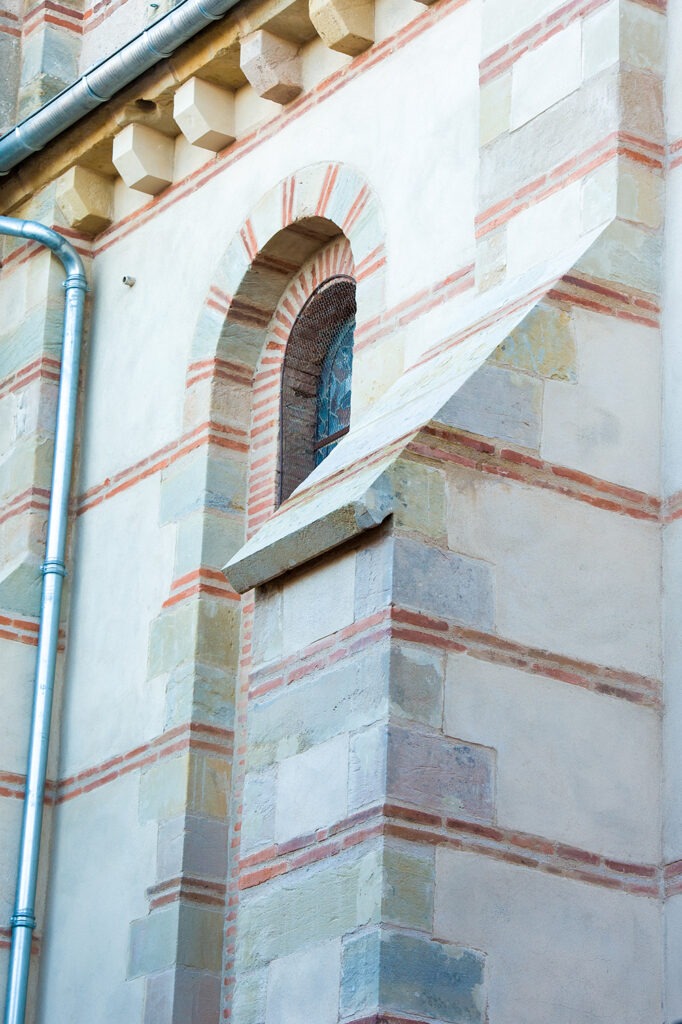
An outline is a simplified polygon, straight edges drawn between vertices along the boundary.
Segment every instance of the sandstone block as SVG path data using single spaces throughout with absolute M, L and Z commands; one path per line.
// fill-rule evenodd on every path
M 195 146 L 216 152 L 231 144 L 235 139 L 234 114 L 234 98 L 232 92 L 223 89 L 211 83 L 192 77 L 177 90 L 174 97 L 174 118 L 188 142 Z
M 349 939 L 344 945 L 342 960 L 341 991 L 341 1012 L 344 1017 L 363 1017 L 379 1010 L 459 1024 L 481 1024 L 486 1020 L 483 984 L 484 956 L 477 951 L 432 941 L 426 936 L 413 936 L 390 930 L 374 929 Z
M 85 233 L 94 235 L 102 231 L 111 223 L 113 216 L 113 184 L 112 180 L 87 168 L 75 165 L 57 180 L 56 191 L 57 201 L 70 226 Z
M 298 96 L 302 89 L 301 65 L 297 46 L 293 43 L 265 30 L 258 30 L 244 37 L 241 42 L 240 63 L 242 71 L 260 97 L 282 104 L 286 104 Z
M 483 563 L 406 538 L 397 538 L 395 548 L 394 581 L 394 602 L 398 605 L 482 628 L 490 626 L 493 620 L 492 578 L 490 568 Z
M 371 725 L 387 713 L 388 667 L 388 644 L 364 652 L 356 657 L 347 659 L 336 668 L 308 676 L 297 684 L 278 691 L 276 697 L 254 701 L 249 711 L 247 763 L 249 770 L 263 767 L 338 735 L 340 723 L 350 732 Z
M 315 943 L 336 938 L 363 925 L 380 923 L 382 901 L 381 844 L 376 842 L 361 846 L 362 856 L 356 849 L 323 862 L 317 868 L 300 870 L 272 881 L 257 889 L 245 891 L 241 897 L 239 919 L 240 942 L 237 951 L 237 969 L 247 971 Z
M 330 49 L 354 56 L 366 50 L 374 42 L 374 0 L 317 0 L 310 0 L 309 7 L 310 18 L 323 41 Z
M 443 698 L 444 657 L 441 653 L 408 645 L 401 647 L 394 645 L 391 652 L 390 675 L 390 697 L 392 714 L 436 728 L 441 726 Z
M 137 191 L 152 195 L 158 194 L 171 183 L 173 175 L 173 163 L 174 147 L 173 140 L 157 130 L 141 124 L 129 124 L 114 138 L 112 159 L 115 166 L 127 186 Z
M 542 383 L 525 374 L 516 373 L 498 366 L 483 364 L 445 405 L 438 415 L 438 421 L 487 437 L 501 439 L 530 448 L 537 449 L 540 443 L 543 393 Z M 543 358 L 544 352 L 539 350 L 537 356 L 538 361 Z
M 495 751 L 491 748 L 462 743 L 445 737 L 439 733 L 423 733 L 391 724 L 388 731 L 387 779 L 386 788 L 388 800 L 408 803 L 433 813 L 491 821 L 493 815 Z
M 387 843 L 384 853 L 384 888 L 383 923 L 429 932 L 432 926 L 435 892 L 435 848 L 400 842 L 396 844 Z
M 394 522 L 400 527 L 438 540 L 446 538 L 446 494 L 444 474 L 441 470 L 411 460 L 403 459 L 395 463 L 390 472 L 395 494 Z

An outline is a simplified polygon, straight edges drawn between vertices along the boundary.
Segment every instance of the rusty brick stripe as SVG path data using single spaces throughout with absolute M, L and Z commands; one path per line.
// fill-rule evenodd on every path
M 662 881 L 665 870 L 661 865 L 640 864 L 612 859 L 600 854 L 551 839 L 498 826 L 431 814 L 407 805 L 390 803 L 375 806 L 313 833 L 294 838 L 283 844 L 274 844 L 239 861 L 239 886 L 241 890 L 253 888 L 308 865 L 329 859 L 352 847 L 377 838 L 394 838 L 429 846 L 440 846 L 494 858 L 512 864 L 641 896 L 659 897 L 663 894 Z

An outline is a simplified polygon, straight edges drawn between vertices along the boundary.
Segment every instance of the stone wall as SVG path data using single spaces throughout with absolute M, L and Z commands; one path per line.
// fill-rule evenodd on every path
M 475 1024 L 675 1021 L 682 1014 L 677 690 L 679 480 L 678 313 L 681 14 L 661 1 L 376 0 L 373 6 L 260 2 L 242 6 L 0 183 L 1 211 L 56 225 L 85 257 L 91 290 L 71 528 L 70 573 L 59 668 L 33 977 L 32 1020 L 56 1022 L 319 1024 Z M 61 304 L 59 269 L 40 248 L 4 241 L 0 291 L 0 660 L 0 688 L 10 725 L 0 761 L 0 989 L 4 986 L 51 458 Z M 277 513 L 280 372 L 291 322 L 318 281 L 339 269 L 358 282 L 351 432 L 338 447 L 338 474 L 319 473 Z M 100 9 L 53 5 L 2 13 L 0 44 L 11 50 L 8 123 L 164 11 L 129 0 Z M 379 466 L 391 514 L 336 534 L 344 495 Z M 221 567 L 276 523 L 294 523 L 279 546 L 262 542 L 259 586 L 242 596 Z

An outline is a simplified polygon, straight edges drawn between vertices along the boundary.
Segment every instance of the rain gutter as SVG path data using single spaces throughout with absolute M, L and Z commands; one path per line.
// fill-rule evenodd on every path
M 170 56 L 174 51 L 213 21 L 218 20 L 240 0 L 184 0 L 180 4 L 93 67 L 47 103 L 0 138 L 0 175 L 4 175 L 26 158 L 41 149 L 92 110 L 106 101 L 158 62 Z

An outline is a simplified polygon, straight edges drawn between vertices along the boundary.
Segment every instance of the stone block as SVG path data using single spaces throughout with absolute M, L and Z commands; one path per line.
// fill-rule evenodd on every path
M 263 98 L 282 104 L 286 104 L 298 96 L 302 89 L 301 65 L 297 45 L 265 30 L 259 30 L 241 38 L 240 65 L 244 74 L 255 91 Z
M 304 650 L 309 645 L 317 640 L 336 632 L 351 624 L 354 620 L 355 570 L 355 554 L 351 553 L 324 562 L 286 582 L 283 589 L 282 610 L 283 651 L 285 655 Z
M 275 840 L 275 815 L 277 778 L 275 768 L 258 772 L 247 773 L 244 784 L 241 835 L 241 855 L 246 856 L 255 850 L 272 844 Z
M 582 57 L 583 75 L 585 79 L 604 70 L 619 60 L 620 54 L 620 30 L 619 26 L 621 10 L 624 5 L 618 0 L 612 0 L 584 19 L 582 27 L 583 37 Z
M 158 194 L 172 182 L 174 147 L 173 140 L 156 129 L 140 124 L 128 124 L 113 140 L 112 161 L 127 186 L 133 190 L 152 195 Z
M 307 834 L 340 821 L 347 816 L 348 768 L 348 736 L 344 733 L 294 756 L 287 758 L 279 765 L 277 775 L 277 795 L 275 817 L 275 839 L 279 844 L 293 837 Z
M 414 936 L 386 929 L 376 929 L 351 938 L 344 943 L 342 962 L 341 995 L 341 1014 L 345 1017 L 364 1017 L 379 1011 L 403 1014 L 420 1019 L 431 1019 L 454 1024 L 482 1024 L 487 1019 L 483 982 L 484 956 L 478 951 L 432 941 L 426 936 Z
M 237 972 L 247 971 L 316 943 L 337 938 L 359 927 L 379 923 L 382 903 L 382 866 L 381 843 L 377 840 L 362 846 L 360 855 L 357 849 L 339 855 L 314 867 L 297 871 L 271 881 L 265 886 L 242 892 L 238 924 L 240 939 L 237 951 Z
M 348 782 L 348 810 L 350 814 L 363 808 L 381 804 L 385 799 L 386 781 L 387 732 L 385 725 L 379 724 L 356 734 L 350 738 Z
M 176 963 L 179 914 L 179 903 L 155 911 L 144 918 L 132 921 L 130 927 L 130 939 L 127 978 L 132 979 L 172 967 Z
M 522 55 L 514 65 L 512 75 L 511 130 L 518 128 L 578 88 L 582 77 L 582 41 L 580 21 L 575 21 L 541 45 Z
M 271 764 L 338 735 L 340 726 L 350 732 L 368 726 L 387 715 L 389 654 L 388 645 L 381 645 L 346 660 L 338 667 L 308 676 L 299 682 L 263 699 L 255 700 L 250 705 L 248 721 L 247 767 L 252 770 Z
M 339 938 L 325 943 L 316 944 L 296 953 L 275 960 L 270 964 L 268 975 L 266 1024 L 300 1024 L 306 1020 L 318 1024 L 337 1024 L 340 978 L 341 942 Z
M 257 667 L 282 657 L 282 587 L 273 584 L 256 590 L 253 631 L 253 665 Z
M 333 50 L 349 55 L 354 56 L 366 50 L 374 41 L 374 0 L 309 0 L 309 13 L 312 22 L 326 46 Z
M 185 1024 L 190 1021 L 194 1024 L 211 1024 L 216 1018 L 219 1012 L 220 998 L 220 980 L 216 974 L 183 967 L 177 968 L 153 975 L 146 979 L 144 1024 L 159 1024 L 160 1020 L 168 1024 Z
M 656 328 L 619 321 L 615 330 L 613 318 L 578 309 L 573 316 L 573 330 L 580 373 L 574 385 L 569 387 L 557 380 L 545 383 L 541 453 L 550 462 L 651 494 L 659 493 L 660 471 L 658 445 L 660 426 L 660 391 L 661 367 Z
M 433 847 L 402 843 L 387 843 L 384 854 L 383 923 L 430 932 L 432 926 L 435 894 L 435 852 Z
M 388 745 L 386 794 L 389 801 L 404 802 L 435 814 L 488 821 L 493 819 L 495 753 L 492 748 L 472 745 L 449 739 L 438 733 L 425 733 L 391 724 L 388 731 Z
M 657 676 L 660 670 L 660 650 L 657 638 L 660 628 L 660 532 L 657 524 L 638 521 L 545 491 L 495 479 L 482 479 L 482 473 L 458 472 L 453 478 L 453 507 L 458 511 L 449 524 L 451 545 L 490 562 L 495 568 L 495 623 L 499 634 L 529 645 L 590 662 Z
M 216 152 L 231 144 L 235 140 L 234 111 L 234 93 L 192 76 L 176 91 L 174 98 L 173 117 L 190 145 Z
M 184 810 L 187 798 L 190 763 L 189 755 L 185 753 L 170 759 L 165 759 L 143 770 L 140 778 L 139 801 L 139 820 L 143 822 L 175 817 Z
M 87 234 L 95 235 L 108 227 L 113 218 L 113 180 L 86 168 L 76 165 L 66 172 L 58 179 L 56 187 L 56 197 L 60 208 L 70 226 Z
M 188 793 L 188 808 L 195 813 L 224 820 L 227 816 L 230 796 L 231 765 L 226 757 L 208 756 L 203 752 L 195 752 L 190 757 L 190 767 Z
M 368 534 L 368 544 L 356 553 L 355 597 L 355 616 L 356 620 L 372 615 L 376 612 L 386 608 L 390 605 L 392 590 L 393 553 L 393 543 L 390 536 L 377 537 Z
M 445 480 L 443 471 L 411 459 L 400 459 L 391 468 L 391 479 L 394 489 L 394 523 L 400 528 L 415 532 L 438 541 L 443 539 L 447 536 L 446 519 L 447 512 Z
M 484 363 L 462 386 L 437 415 L 436 421 L 487 437 L 501 439 L 527 448 L 538 449 L 540 441 L 543 390 L 542 383 L 526 374 L 516 373 L 508 369 Z
M 224 821 L 192 814 L 183 814 L 174 818 L 160 821 L 158 826 L 157 867 L 159 877 L 166 878 L 177 876 L 184 872 L 195 877 L 224 880 L 226 869 L 227 845 L 227 826 Z
M 480 94 L 480 145 L 484 146 L 504 132 L 509 130 L 510 122 L 512 76 L 510 72 L 481 85 Z
M 222 913 L 216 909 L 178 903 L 152 911 L 147 917 L 133 921 L 130 927 L 130 942 L 128 972 L 129 979 L 159 971 L 177 965 L 195 969 L 216 972 L 220 971 L 222 943 Z
M 440 728 L 442 719 L 444 673 L 445 675 L 445 655 L 436 651 L 408 645 L 399 646 L 394 644 L 391 651 L 390 674 L 390 698 L 392 715 L 418 722 L 434 728 Z
M 574 319 L 570 312 L 557 306 L 541 303 L 534 308 L 494 352 L 491 358 L 496 363 L 543 378 L 574 383 L 577 378 L 577 360 Z
M 493 623 L 493 603 L 492 576 L 489 566 L 450 551 L 446 551 L 406 538 L 397 538 L 395 544 L 394 583 L 394 604 L 481 628 L 488 628 Z
M 241 1024 L 265 1024 L 266 1014 L 267 988 L 267 968 L 243 973 L 238 976 L 234 989 L 231 1008 L 233 1018 Z

